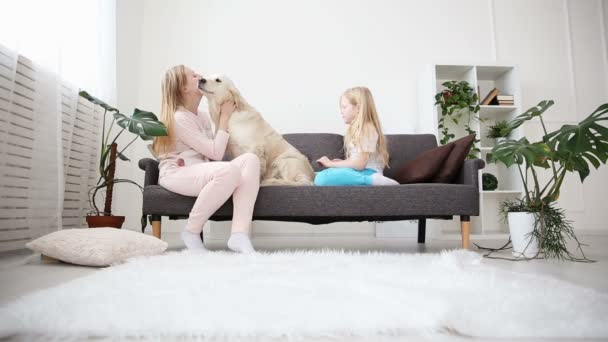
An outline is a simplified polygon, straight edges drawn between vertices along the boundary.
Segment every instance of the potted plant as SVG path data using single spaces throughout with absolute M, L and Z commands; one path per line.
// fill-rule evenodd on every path
M 501 211 L 508 221 L 514 252 L 517 257 L 536 258 L 541 252 L 547 257 L 577 261 L 590 261 L 585 256 L 573 230 L 571 223 L 566 220 L 563 210 L 556 206 L 562 184 L 567 172 L 577 172 L 582 183 L 590 173 L 590 164 L 597 169 L 608 161 L 608 128 L 602 124 L 608 120 L 608 103 L 599 106 L 593 113 L 576 125 L 564 125 L 556 131 L 548 132 L 542 117 L 543 113 L 555 103 L 551 100 L 544 100 L 509 122 L 510 127 L 517 128 L 526 121 L 538 118 L 543 129 L 544 135 L 541 141 L 531 143 L 525 137 L 516 141 L 509 140 L 498 143 L 487 156 L 487 162 L 502 163 L 508 167 L 514 166 L 518 168 L 525 192 L 522 199 L 515 201 L 506 201 L 501 204 Z M 575 239 L 583 258 L 575 257 L 566 247 L 566 236 Z M 548 181 L 542 183 L 539 177 L 540 169 L 550 169 L 551 176 Z
M 86 218 L 89 227 L 110 227 L 121 228 L 125 216 L 112 216 L 112 197 L 114 185 L 120 183 L 128 183 L 136 185 L 140 190 L 144 189 L 135 182 L 125 179 L 115 178 L 115 167 L 117 158 L 126 161 L 130 161 L 123 153 L 138 137 L 144 140 L 152 140 L 154 136 L 167 136 L 167 130 L 164 124 L 151 112 L 143 111 L 135 108 L 131 118 L 124 115 L 117 109 L 90 95 L 85 91 L 80 91 L 79 95 L 91 102 L 104 108 L 100 149 L 99 172 L 99 178 L 96 185 L 90 188 L 88 193 L 91 209 Z M 123 148 L 119 151 L 116 142 L 119 136 L 126 131 L 136 134 L 134 138 Z M 105 189 L 105 197 L 104 207 L 101 211 L 96 203 L 96 196 L 99 190 Z M 109 111 L 114 116 L 106 133 L 106 117 Z M 112 138 L 111 134 L 115 122 L 121 129 Z
M 497 177 L 490 173 L 482 173 L 482 189 L 485 191 L 491 191 L 496 190 L 498 186 L 498 182 Z
M 487 138 L 495 140 L 495 143 L 499 143 L 507 139 L 513 129 L 509 125 L 509 123 L 505 120 L 501 120 L 492 125 L 488 126 L 488 131 L 486 135 Z
M 441 106 L 441 116 L 438 123 L 438 127 L 442 135 L 440 142 L 443 146 L 456 136 L 448 130 L 446 119 L 453 122 L 458 125 L 463 116 L 465 117 L 464 128 L 469 134 L 476 134 L 476 131 L 471 128 L 471 120 L 475 119 L 479 120 L 478 113 L 480 109 L 478 101 L 479 99 L 477 94 L 467 81 L 449 81 L 442 84 L 446 89 L 440 92 L 435 95 L 435 105 Z M 476 138 L 473 144 L 469 158 L 475 158 L 474 152 L 480 152 L 478 145 L 480 140 Z

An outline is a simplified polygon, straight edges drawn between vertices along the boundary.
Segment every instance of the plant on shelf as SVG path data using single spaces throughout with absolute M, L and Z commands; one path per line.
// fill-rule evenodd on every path
M 145 140 L 152 140 L 154 136 L 167 136 L 167 130 L 164 124 L 151 112 L 143 111 L 135 108 L 131 117 L 127 117 L 117 109 L 90 95 L 85 91 L 80 91 L 79 95 L 92 103 L 100 106 L 104 109 L 99 162 L 99 178 L 95 186 L 90 188 L 88 194 L 91 210 L 87 216 L 87 221 L 90 227 L 113 227 L 120 228 L 125 216 L 112 216 L 112 197 L 114 185 L 120 183 L 130 183 L 143 190 L 141 186 L 135 182 L 128 179 L 115 178 L 115 168 L 117 158 L 126 161 L 130 160 L 122 153 L 138 138 Z M 135 134 L 134 138 L 119 151 L 116 142 L 120 135 L 126 131 Z M 96 196 L 99 190 L 105 189 L 105 199 L 103 211 L 96 205 Z M 113 114 L 113 118 L 106 133 L 106 117 L 109 112 Z M 112 138 L 111 134 L 115 122 L 121 129 Z
M 490 173 L 482 173 L 482 189 L 485 191 L 492 191 L 497 189 L 498 187 L 498 182 L 497 177 Z
M 488 131 L 486 137 L 490 139 L 494 139 L 497 143 L 507 139 L 506 138 L 510 135 L 512 129 L 509 124 L 506 120 L 501 120 L 492 125 L 488 126 Z
M 582 183 L 590 173 L 590 165 L 597 169 L 608 161 L 608 129 L 605 124 L 608 119 L 608 103 L 600 105 L 593 113 L 576 125 L 564 125 L 556 131 L 548 132 L 542 116 L 545 111 L 555 103 L 551 100 L 544 100 L 512 120 L 509 124 L 514 130 L 528 120 L 536 118 L 540 121 L 544 135 L 541 141 L 531 143 L 525 137 L 518 140 L 509 140 L 498 143 L 487 156 L 488 163 L 502 163 L 508 167 L 514 166 L 518 169 L 525 192 L 522 199 L 514 201 L 506 201 L 501 204 L 501 213 L 507 218 L 513 244 L 514 255 L 527 258 L 537 258 L 542 252 L 545 257 L 581 261 L 591 261 L 585 257 L 580 243 L 575 236 L 571 223 L 566 220 L 563 210 L 557 207 L 561 187 L 567 173 L 577 173 Z M 577 257 L 568 250 L 566 244 L 566 237 L 572 238 L 577 244 L 577 248 L 583 257 Z M 540 169 L 547 169 L 550 173 L 549 181 L 541 182 Z
M 476 134 L 476 131 L 471 128 L 471 124 L 472 120 L 479 120 L 478 113 L 480 109 L 478 102 L 479 99 L 477 94 L 467 81 L 449 81 L 442 84 L 446 89 L 440 92 L 435 95 L 435 105 L 441 106 L 441 116 L 438 122 L 438 127 L 442 135 L 440 142 L 443 145 L 447 144 L 451 139 L 455 138 L 455 134 L 450 133 L 446 120 L 448 120 L 458 125 L 464 118 L 463 126 L 468 134 Z M 475 158 L 474 152 L 479 153 L 480 151 L 478 144 L 480 140 L 476 138 L 473 144 L 469 158 Z

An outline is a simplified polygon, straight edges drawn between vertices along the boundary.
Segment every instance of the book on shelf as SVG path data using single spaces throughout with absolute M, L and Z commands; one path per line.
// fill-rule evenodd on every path
M 486 96 L 480 104 L 483 105 L 487 105 L 498 104 L 497 97 L 499 90 L 498 88 L 493 88 Z
M 512 95 L 497 95 L 498 102 L 499 101 L 514 101 L 514 96 Z

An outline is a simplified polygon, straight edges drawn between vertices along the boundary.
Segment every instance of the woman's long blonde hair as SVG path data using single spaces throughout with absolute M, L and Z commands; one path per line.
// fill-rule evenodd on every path
M 178 65 L 168 70 L 165 75 L 161 85 L 162 99 L 159 119 L 167 128 L 168 136 L 154 137 L 153 150 L 157 156 L 161 156 L 171 151 L 174 145 L 174 115 L 178 107 L 184 103 L 181 93 L 181 90 L 187 82 L 186 69 L 184 65 Z
M 346 152 L 346 156 L 350 155 L 350 148 L 351 144 L 355 146 L 361 146 L 363 141 L 365 141 L 374 130 L 378 136 L 377 151 L 384 166 L 388 165 L 389 157 L 386 145 L 386 140 L 383 134 L 380 122 L 373 97 L 369 89 L 365 87 L 354 87 L 346 90 L 342 95 L 352 106 L 358 106 L 358 109 L 353 120 L 348 128 L 344 138 L 344 148 Z

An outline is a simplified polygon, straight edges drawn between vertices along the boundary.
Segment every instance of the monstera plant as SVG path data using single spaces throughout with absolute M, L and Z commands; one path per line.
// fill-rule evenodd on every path
M 100 106 L 104 109 L 99 162 L 99 178 L 95 186 L 91 187 L 88 193 L 91 210 L 87 216 L 88 227 L 113 227 L 120 228 L 124 220 L 124 216 L 112 216 L 112 198 L 114 185 L 120 183 L 130 183 L 142 189 L 137 183 L 128 179 L 115 178 L 116 160 L 130 161 L 123 153 L 138 138 L 145 140 L 152 140 L 154 136 L 167 136 L 167 129 L 163 123 L 159 121 L 155 114 L 135 108 L 131 117 L 122 114 L 119 110 L 92 96 L 85 91 L 81 91 L 79 95 L 92 103 Z M 135 134 L 134 138 L 119 151 L 116 141 L 125 131 Z M 100 210 L 96 203 L 96 196 L 99 190 L 105 189 L 105 201 L 103 210 Z M 112 112 L 113 118 L 106 133 L 106 115 Z M 110 136 L 115 123 L 121 128 L 114 136 Z
M 517 167 L 525 190 L 524 197 L 516 201 L 506 201 L 501 204 L 501 212 L 508 221 L 515 255 L 530 258 L 538 257 L 542 252 L 545 256 L 576 261 L 590 261 L 584 255 L 581 245 L 575 236 L 571 222 L 566 220 L 563 210 L 557 207 L 556 203 L 560 197 L 560 191 L 567 173 L 577 173 L 582 183 L 589 175 L 591 167 L 598 169 L 608 161 L 608 129 L 606 125 L 608 118 L 608 103 L 600 105 L 591 115 L 575 125 L 564 125 L 556 131 L 548 132 L 542 116 L 555 102 L 551 100 L 544 100 L 512 120 L 508 125 L 511 130 L 521 126 L 524 122 L 535 119 L 540 121 L 544 135 L 541 141 L 531 142 L 526 138 L 518 140 L 508 140 L 498 143 L 487 156 L 487 161 L 491 163 L 501 163 L 509 167 Z M 577 242 L 582 257 L 577 257 L 566 248 L 566 236 Z M 549 181 L 541 182 L 539 175 L 540 169 L 547 169 L 550 173 Z

